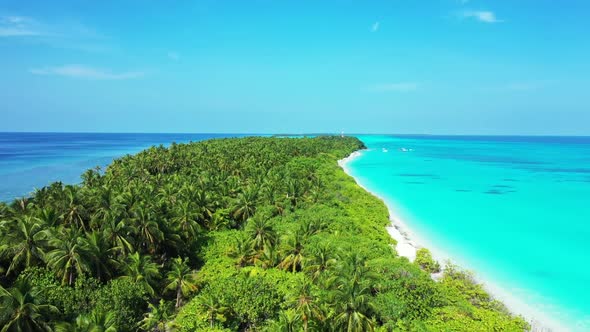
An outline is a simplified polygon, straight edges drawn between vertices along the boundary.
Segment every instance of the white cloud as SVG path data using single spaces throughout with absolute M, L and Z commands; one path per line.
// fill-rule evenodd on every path
M 373 32 L 377 32 L 379 30 L 380 26 L 380 22 L 378 21 L 376 22 L 372 25 L 371 30 Z
M 470 11 L 465 11 L 461 12 L 460 16 L 463 18 L 472 18 L 485 23 L 498 23 L 503 21 L 498 19 L 497 18 L 494 12 L 490 11 L 472 11 L 468 10 Z
M 0 38 L 12 39 L 16 41 L 25 40 L 38 44 L 46 45 L 51 47 L 82 50 L 89 52 L 103 52 L 110 49 L 110 46 L 106 44 L 109 38 L 86 26 L 78 22 L 71 20 L 62 20 L 51 22 L 41 21 L 31 17 L 23 16 L 4 16 L 0 15 Z
M 132 72 L 123 72 L 117 73 L 107 70 L 82 65 L 72 64 L 62 66 L 54 67 L 33 68 L 29 70 L 30 73 L 36 75 L 50 75 L 81 79 L 100 80 L 118 80 L 133 79 L 141 77 L 145 75 L 145 73 L 140 71 Z
M 420 84 L 413 82 L 400 82 L 398 83 L 394 83 L 378 84 L 371 87 L 370 88 L 371 91 L 380 92 L 411 92 L 417 90 Z
M 3 21 L 14 24 L 21 24 L 26 22 L 30 22 L 31 20 L 30 18 L 21 16 L 4 16 L 3 19 Z
M 174 52 L 168 52 L 167 55 L 169 59 L 176 61 L 180 59 L 180 55 L 178 53 Z
M 39 36 L 44 34 L 40 29 L 40 25 L 36 21 L 31 18 L 22 16 L 0 16 L 0 37 L 7 37 L 30 36 Z

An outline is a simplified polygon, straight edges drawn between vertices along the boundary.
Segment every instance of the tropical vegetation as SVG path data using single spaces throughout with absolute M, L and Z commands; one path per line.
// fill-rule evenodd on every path
M 385 227 L 389 222 L 385 204 L 356 185 L 338 166 L 336 161 L 365 146 L 353 137 L 282 138 L 248 137 L 155 147 L 116 160 L 104 170 L 94 169 L 86 171 L 79 186 L 56 182 L 10 204 L 0 203 L 0 331 L 426 331 L 522 331 L 529 328 L 521 317 L 514 317 L 465 272 L 449 264 L 437 282 L 429 275 L 441 269 L 426 250 L 419 252 L 416 264 L 398 256 Z

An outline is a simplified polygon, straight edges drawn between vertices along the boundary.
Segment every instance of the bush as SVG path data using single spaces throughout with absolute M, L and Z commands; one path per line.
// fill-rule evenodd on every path
M 59 311 L 59 317 L 53 317 L 57 320 L 74 320 L 78 315 L 90 312 L 94 305 L 93 300 L 97 291 L 100 287 L 99 283 L 96 279 L 83 276 L 77 279 L 73 287 L 67 286 L 62 286 L 55 276 L 53 272 L 45 268 L 28 268 L 19 275 L 19 279 L 28 280 L 32 286 L 40 290 L 41 303 L 45 303 L 55 306 Z
M 114 312 L 116 324 L 120 331 L 135 331 L 138 323 L 146 309 L 148 297 L 142 285 L 138 284 L 126 279 L 116 279 L 111 281 L 106 285 L 101 288 L 94 293 L 94 310 L 101 312 Z
M 429 250 L 425 248 L 421 248 L 416 252 L 416 257 L 414 263 L 418 265 L 425 271 L 429 273 L 438 273 L 441 271 L 440 264 L 432 258 L 432 256 Z
M 240 330 L 254 328 L 261 325 L 265 320 L 277 318 L 282 299 L 275 287 L 277 286 L 263 275 L 249 276 L 242 274 L 236 277 L 223 279 L 208 285 L 188 304 L 182 308 L 175 321 L 175 325 L 182 331 L 192 331 L 202 329 L 209 329 L 212 324 L 214 328 L 228 328 L 232 330 Z

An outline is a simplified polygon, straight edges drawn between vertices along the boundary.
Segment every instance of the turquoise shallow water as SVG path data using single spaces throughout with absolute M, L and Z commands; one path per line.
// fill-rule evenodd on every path
M 417 136 L 358 136 L 369 148 L 348 164 L 349 171 L 363 186 L 386 200 L 414 234 L 426 242 L 420 244 L 443 251 L 456 262 L 499 286 L 535 309 L 575 331 L 590 331 L 590 267 L 588 258 L 590 254 L 590 138 L 576 137 L 457 137 Z

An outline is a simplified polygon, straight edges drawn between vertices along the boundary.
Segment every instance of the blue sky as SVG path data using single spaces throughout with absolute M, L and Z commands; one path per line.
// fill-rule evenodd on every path
M 590 2 L 579 0 L 565 3 L 547 0 L 498 1 L 460 0 L 317 1 L 305 0 L 176 1 L 172 0 L 100 1 L 96 0 L 50 1 L 0 0 L 0 131 L 185 132 L 305 133 L 310 132 L 454 134 L 549 134 L 590 135 Z

